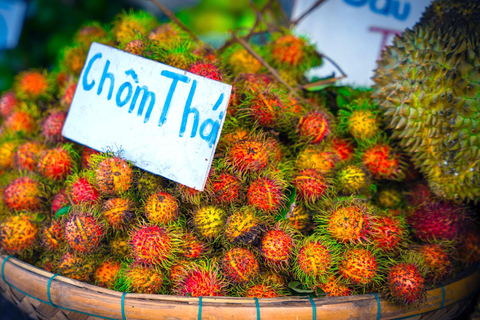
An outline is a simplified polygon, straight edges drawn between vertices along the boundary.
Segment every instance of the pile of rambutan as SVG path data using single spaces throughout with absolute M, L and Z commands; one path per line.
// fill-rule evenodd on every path
M 198 296 L 278 297 L 297 293 L 298 288 L 313 295 L 330 296 L 386 292 L 393 302 L 409 306 L 422 303 L 429 288 L 451 277 L 464 266 L 480 260 L 480 238 L 469 210 L 465 205 L 435 198 L 387 133 L 377 105 L 371 100 L 369 91 L 352 89 L 347 98 L 332 101 L 327 93 L 341 92 L 334 87 L 312 92 L 301 91 L 296 84 L 305 84 L 304 71 L 321 64 L 323 58 L 306 39 L 288 30 L 276 33 L 263 45 L 236 43 L 216 51 L 195 39 L 173 23 L 160 23 L 146 12 L 123 12 L 109 25 L 88 23 L 78 31 L 71 46 L 64 49 L 56 71 L 34 69 L 18 73 L 12 90 L 2 94 L 0 100 L 1 135 L 0 140 L 0 250 L 56 273 L 111 289 L 128 292 Z M 227 116 L 204 191 L 197 191 L 139 169 L 116 149 L 94 150 L 63 138 L 61 132 L 89 46 L 93 41 L 102 43 L 212 79 L 232 84 L 233 90 Z M 253 49 L 262 59 L 262 63 L 248 51 Z M 272 76 L 266 64 L 279 71 Z

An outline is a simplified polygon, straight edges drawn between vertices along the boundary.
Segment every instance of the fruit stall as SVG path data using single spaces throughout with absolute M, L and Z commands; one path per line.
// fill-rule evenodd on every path
M 477 213 L 480 196 L 480 3 L 476 1 L 434 0 L 414 27 L 401 33 L 383 51 L 370 88 L 354 87 L 338 83 L 348 74 L 308 80 L 305 73 L 329 60 L 308 38 L 295 33 L 295 24 L 324 1 L 319 1 L 296 21 L 290 21 L 277 0 L 250 8 L 257 18 L 250 28 L 232 30 L 222 45 L 215 48 L 199 39 L 197 35 L 157 0 L 151 2 L 171 20 L 163 23 L 145 10 L 121 11 L 110 24 L 90 20 L 77 31 L 69 46 L 64 47 L 54 69 L 31 68 L 16 74 L 12 88 L 0 94 L 0 181 L 0 293 L 33 318 L 44 319 L 331 319 L 455 319 L 477 298 L 480 287 L 480 230 Z

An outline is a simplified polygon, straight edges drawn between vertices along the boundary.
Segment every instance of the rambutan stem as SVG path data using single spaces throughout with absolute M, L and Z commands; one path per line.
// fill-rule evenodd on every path
M 253 56 L 266 68 L 267 68 L 270 73 L 280 82 L 292 93 L 294 93 L 295 89 L 293 88 L 284 81 L 276 70 L 269 65 L 266 61 L 251 48 L 246 41 L 241 38 L 236 36 L 234 32 L 230 30 L 230 32 L 235 40 L 239 43 Z
M 299 18 L 292 22 L 293 27 L 294 26 L 296 25 L 303 19 L 312 12 L 319 6 L 324 2 L 327 0 L 318 0 L 318 1 L 302 14 Z
M 174 13 L 159 2 L 160 1 L 154 0 L 150 0 L 153 4 L 159 8 L 169 19 L 175 23 L 182 29 L 188 33 L 196 42 L 201 42 L 199 38 L 185 25 L 176 17 Z

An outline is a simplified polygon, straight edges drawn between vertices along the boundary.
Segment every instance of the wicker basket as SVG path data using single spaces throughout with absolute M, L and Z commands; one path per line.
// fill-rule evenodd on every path
M 480 286 L 480 270 L 473 267 L 467 270 L 451 283 L 429 291 L 427 301 L 418 308 L 406 310 L 392 306 L 379 296 L 371 294 L 343 297 L 328 297 L 312 299 L 301 297 L 258 299 L 219 297 L 210 297 L 196 298 L 164 295 L 126 294 L 98 287 L 47 272 L 12 257 L 0 255 L 2 278 L 0 282 L 0 291 L 5 297 L 34 318 L 41 319 L 212 319 L 327 319 L 331 320 L 348 319 L 452 319 L 461 313 L 472 300 Z

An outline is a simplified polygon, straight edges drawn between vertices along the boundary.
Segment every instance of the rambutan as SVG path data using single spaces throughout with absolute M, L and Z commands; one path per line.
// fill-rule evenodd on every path
M 438 282 L 444 279 L 453 269 L 451 255 L 448 250 L 446 246 L 439 243 L 425 243 L 420 245 L 414 250 L 418 252 L 420 257 L 421 261 L 427 272 L 426 276 L 426 280 L 429 280 L 429 282 L 434 283 Z
M 66 119 L 67 114 L 65 112 L 57 110 L 58 111 L 51 111 L 49 115 L 44 119 L 42 126 L 42 134 L 48 142 L 56 143 L 61 142 L 65 140 L 62 135 L 62 131 L 64 123 Z
M 193 232 L 188 232 L 184 233 L 182 237 L 183 249 L 183 255 L 185 258 L 192 259 L 197 259 L 199 258 L 207 252 L 207 245 L 196 237 Z
M 305 50 L 307 43 L 305 39 L 289 34 L 287 34 L 276 39 L 272 42 L 271 47 L 271 54 L 272 60 L 276 62 L 276 64 L 281 65 L 285 65 L 289 67 L 298 67 L 303 61 L 305 57 Z
M 110 195 L 127 192 L 132 183 L 132 169 L 128 162 L 118 157 L 108 157 L 97 164 L 95 171 L 95 178 L 100 192 Z
M 174 23 L 164 23 L 150 31 L 148 35 L 148 39 L 157 45 L 163 48 L 170 48 L 177 44 L 181 44 L 188 40 L 189 35 Z
M 36 240 L 39 229 L 37 225 L 34 223 L 32 218 L 26 214 L 19 214 L 19 215 L 7 217 L 0 225 L 0 247 L 3 253 L 10 254 L 21 254 L 28 250 L 32 249 Z
M 324 282 L 332 267 L 335 263 L 335 255 L 330 247 L 318 239 L 312 236 L 313 237 L 306 238 L 298 247 L 296 251 L 293 271 L 296 279 L 300 280 L 301 282 L 309 287 L 312 287 L 318 284 L 318 282 Z
M 190 267 L 189 267 L 181 281 L 174 289 L 174 293 L 178 295 L 185 296 L 199 297 L 202 296 L 222 296 L 226 295 L 227 283 L 220 274 L 219 269 L 216 263 L 202 261 Z
M 407 236 L 407 227 L 402 217 L 396 216 L 380 216 L 370 216 L 368 223 L 369 224 L 368 231 L 368 237 L 377 248 L 385 252 L 391 252 L 397 250 Z
M 319 223 L 317 230 L 323 230 L 327 232 L 329 236 L 339 243 L 352 244 L 357 244 L 366 243 L 370 217 L 370 211 L 369 207 L 360 201 L 351 198 L 344 201 L 336 202 L 327 210 L 326 214 L 317 216 L 316 219 Z
M 322 150 L 312 146 L 310 146 L 305 149 L 299 152 L 295 164 L 298 169 L 314 169 L 321 172 L 321 173 L 326 174 L 332 170 L 340 159 L 334 150 Z
M 279 120 L 281 112 L 283 108 L 283 103 L 278 94 L 274 92 L 270 91 L 263 91 L 261 92 L 256 92 L 248 99 L 246 109 L 249 115 L 253 119 L 254 123 L 262 127 L 273 127 L 278 125 Z
M 247 192 L 247 203 L 256 209 L 265 213 L 273 213 L 281 209 L 286 198 L 284 192 L 285 186 L 285 182 L 278 178 L 265 176 L 266 177 L 260 177 L 253 181 L 250 185 Z
M 59 248 L 61 243 L 65 240 L 64 233 L 64 226 L 61 220 L 53 220 L 49 223 L 44 225 L 40 234 L 42 245 L 47 251 L 53 252 Z
M 161 226 L 144 224 L 136 227 L 130 234 L 130 245 L 132 249 L 132 255 L 136 262 L 140 264 L 152 266 L 162 266 L 167 267 L 171 265 L 171 259 L 175 256 L 179 249 L 178 242 L 174 234 L 166 228 Z
M 30 211 L 39 209 L 41 204 L 40 191 L 41 188 L 39 182 L 33 178 L 27 177 L 21 177 L 14 180 L 5 188 L 3 192 L 3 196 L 5 203 L 9 209 L 18 211 L 22 210 L 26 210 Z
M 353 290 L 344 282 L 339 278 L 334 276 L 330 276 L 325 282 L 319 284 L 318 287 L 324 292 L 326 296 L 349 296 L 353 294 Z
M 90 47 L 92 42 L 97 42 L 104 43 L 107 38 L 108 40 L 108 34 L 106 30 L 97 22 L 89 22 L 83 26 L 75 33 L 74 37 L 74 41 L 76 44 L 80 44 L 86 47 Z
M 346 105 L 338 111 L 339 127 L 340 132 L 348 132 L 357 140 L 363 140 L 372 139 L 381 132 L 380 123 L 381 125 L 381 120 L 378 115 L 378 107 L 367 99 L 362 101 L 358 100 L 349 105 Z
M 126 256 L 131 256 L 131 247 L 129 243 L 129 238 L 128 234 L 121 233 L 117 233 L 115 237 L 109 240 L 108 245 L 111 253 L 113 257 L 120 259 L 122 259 Z
M 307 204 L 313 203 L 319 200 L 326 194 L 328 187 L 326 178 L 318 171 L 314 169 L 305 169 L 299 171 L 294 175 L 292 183 L 295 186 L 298 197 L 302 200 Z
M 437 201 L 419 207 L 413 210 L 407 217 L 407 221 L 411 226 L 416 237 L 423 241 L 434 240 L 455 240 L 459 238 L 464 229 L 465 224 L 468 220 L 465 209 L 451 202 Z
M 17 149 L 21 143 L 20 141 L 14 140 L 8 140 L 1 143 L 0 144 L 0 167 L 3 168 L 9 168 L 12 166 L 15 154 Z
M 96 266 L 95 259 L 92 259 L 85 255 L 81 255 L 69 252 L 62 255 L 59 260 L 58 265 L 58 272 L 62 275 L 78 281 L 89 281 L 95 270 Z
M 212 192 L 212 196 L 218 204 L 233 204 L 238 202 L 242 197 L 243 193 L 242 191 L 243 187 L 241 181 L 235 176 L 227 172 L 223 171 L 212 176 L 210 182 L 210 188 Z
M 254 208 L 246 206 L 233 209 L 231 214 L 226 221 L 223 233 L 225 237 L 230 243 L 255 244 L 260 241 L 263 230 L 261 223 L 261 219 Z
M 261 242 L 260 250 L 261 254 L 265 259 L 265 263 L 270 266 L 276 269 L 282 269 L 287 266 L 295 248 L 295 241 L 292 235 L 287 232 L 277 227 L 273 229 L 266 232 L 263 236 Z
M 388 291 L 387 293 L 388 297 L 394 301 L 403 305 L 418 305 L 425 300 L 426 292 L 425 280 L 419 269 L 414 263 L 400 262 L 390 267 L 387 278 L 387 283 Z
M 45 150 L 45 146 L 39 142 L 35 141 L 31 142 L 27 142 L 19 146 L 14 155 L 13 162 L 14 167 L 19 170 L 26 170 L 33 171 L 36 169 L 38 160 L 40 156 L 41 152 Z
M 63 190 L 54 195 L 52 199 L 51 210 L 54 214 L 56 214 L 58 210 L 68 205 L 69 203 L 69 201 L 65 190 Z
M 459 260 L 468 265 L 480 262 L 480 229 L 477 225 L 473 228 L 469 229 L 466 231 L 462 232 L 462 236 L 456 245 L 457 250 L 458 254 Z
M 18 97 L 22 99 L 26 99 L 33 100 L 49 96 L 49 95 L 52 90 L 52 86 L 51 81 L 45 71 L 30 70 L 19 73 L 15 78 L 15 91 Z
M 68 183 L 68 187 L 67 191 L 71 198 L 74 204 L 79 204 L 92 205 L 96 203 L 100 200 L 100 195 L 98 191 L 93 184 L 88 181 L 87 178 L 77 175 L 71 177 Z
M 124 45 L 121 49 L 132 54 L 142 56 L 146 48 L 144 41 L 143 41 L 139 39 L 135 39 L 135 40 L 130 41 Z
M 218 81 L 222 81 L 224 77 L 222 73 L 220 70 L 215 64 L 206 62 L 197 62 L 193 64 L 186 70 L 194 74 Z
M 76 165 L 70 153 L 64 147 L 58 147 L 53 149 L 43 151 L 40 155 L 40 159 L 37 165 L 37 169 L 40 174 L 46 178 L 53 181 L 57 181 L 65 179 L 68 175 L 72 173 Z
M 413 185 L 413 186 L 406 194 L 407 201 L 410 206 L 417 207 L 424 204 L 427 204 L 434 201 L 434 196 L 427 183 L 417 183 Z
M 311 227 L 312 227 L 311 215 L 309 211 L 302 205 L 298 203 L 297 203 L 293 209 L 287 215 L 287 220 L 290 226 L 297 230 L 298 231 L 306 231 Z
M 325 140 L 331 133 L 332 128 L 332 124 L 330 118 L 326 112 L 320 111 L 312 111 L 305 115 L 301 117 L 299 122 L 297 126 L 298 135 L 300 139 L 305 140 L 313 144 L 317 144 L 320 142 Z
M 92 155 L 99 155 L 100 153 L 100 152 L 95 150 L 88 147 L 85 147 L 82 154 L 81 158 L 81 162 L 82 168 L 86 168 L 87 169 L 91 168 L 92 164 Z
M 8 115 L 5 120 L 4 124 L 5 132 L 11 133 L 15 133 L 32 134 L 36 129 L 36 122 L 34 118 L 30 113 L 23 111 L 14 111 Z
M 234 283 L 238 283 L 247 282 L 252 280 L 258 276 L 259 270 L 259 264 L 255 256 L 249 249 L 241 247 L 235 247 L 226 251 L 222 260 L 222 266 L 223 272 L 229 280 Z
M 225 61 L 235 74 L 244 73 L 258 73 L 263 67 L 261 63 L 245 49 L 239 45 L 235 45 L 226 53 Z
M 65 239 L 70 248 L 79 253 L 89 253 L 98 250 L 101 245 L 101 242 L 105 236 L 105 230 L 104 226 L 97 217 L 93 214 L 77 207 L 69 216 L 65 224 Z
M 7 117 L 14 109 L 18 104 L 18 101 L 16 97 L 15 93 L 10 91 L 11 92 L 7 92 L 3 93 L 0 99 L 0 115 L 4 117 Z
M 273 284 L 267 283 L 253 283 L 246 286 L 241 296 L 249 298 L 273 298 L 285 296 L 285 292 L 280 287 Z
M 108 259 L 101 263 L 95 271 L 93 276 L 95 281 L 95 284 L 101 287 L 113 289 L 116 279 L 121 267 L 121 263 L 112 259 Z
M 379 190 L 376 194 L 375 201 L 378 206 L 382 208 L 393 209 L 399 208 L 402 204 L 404 202 L 404 198 L 402 192 L 396 188 L 390 187 L 384 187 Z
M 349 140 L 336 137 L 332 140 L 332 144 L 334 149 L 341 159 L 343 161 L 348 161 L 352 159 L 354 154 L 354 148 L 352 144 Z
M 211 205 L 207 205 L 199 208 L 193 212 L 193 223 L 199 234 L 209 240 L 213 240 L 217 238 L 220 234 L 220 232 L 224 226 L 226 221 L 227 215 L 226 211 L 221 208 Z
M 112 198 L 105 201 L 102 206 L 102 210 L 101 214 L 107 222 L 109 226 L 116 230 L 121 230 L 128 226 L 129 224 L 135 216 L 133 205 L 132 201 L 126 198 Z
M 349 164 L 340 167 L 336 172 L 335 178 L 337 190 L 342 194 L 347 195 L 352 195 L 361 194 L 368 191 L 371 184 L 371 178 L 370 174 L 367 169 L 361 166 L 354 164 Z
M 87 48 L 89 47 L 79 46 L 68 47 L 64 48 L 63 53 L 61 64 L 64 69 L 67 73 L 78 77 L 82 70 L 85 63 L 88 51 Z
M 158 224 L 168 224 L 175 221 L 178 217 L 179 213 L 179 203 L 175 197 L 168 193 L 163 191 L 157 191 L 148 197 L 145 203 L 144 210 L 146 216 L 150 222 Z
M 361 156 L 361 160 L 374 179 L 381 179 L 398 180 L 403 178 L 405 172 L 403 168 L 404 164 L 400 154 L 394 151 L 392 147 L 389 144 L 380 142 L 365 148 Z
M 365 286 L 376 282 L 379 276 L 379 267 L 377 259 L 369 249 L 360 247 L 354 247 L 346 250 L 341 258 L 338 268 L 340 274 L 348 283 Z
M 207 199 L 209 195 L 207 189 L 208 191 L 209 185 L 208 187 L 209 182 L 208 178 L 207 180 L 204 192 L 189 187 L 179 183 L 177 184 L 176 185 L 176 189 L 177 193 L 176 198 L 182 202 L 182 203 L 186 203 L 191 204 L 198 206 Z
M 117 290 L 125 292 L 148 294 L 156 294 L 160 293 L 164 286 L 164 276 L 158 267 L 139 265 L 141 264 L 133 264 L 122 271 L 121 275 L 119 276 L 121 285 L 122 286 L 118 287 L 118 281 L 116 285 Z
M 63 108 L 68 109 L 73 99 L 74 94 L 76 89 L 77 83 L 75 82 L 66 85 L 61 94 L 60 103 Z

